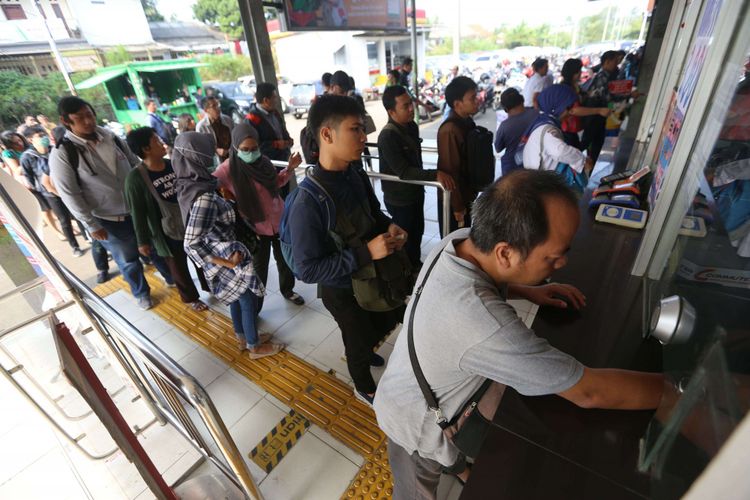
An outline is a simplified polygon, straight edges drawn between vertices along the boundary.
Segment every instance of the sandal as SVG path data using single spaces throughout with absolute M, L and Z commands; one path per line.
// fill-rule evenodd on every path
M 286 347 L 282 344 L 264 344 L 257 346 L 253 349 L 248 349 L 248 356 L 252 359 L 259 359 L 265 357 L 274 355 L 278 353 Z M 263 348 L 263 353 L 258 351 Z
M 234 339 L 235 337 L 236 344 L 240 351 L 241 352 L 247 351 L 248 349 L 246 341 L 244 338 L 241 339 L 235 336 Z
M 261 333 L 258 335 L 259 339 L 259 344 L 264 344 L 268 343 L 271 339 L 272 338 L 272 334 L 268 333 Z
M 295 292 L 292 292 L 288 295 L 284 296 L 285 299 L 288 300 L 298 306 L 304 305 L 305 302 L 302 296 Z
M 198 311 L 196 312 L 204 311 L 208 310 L 208 306 L 204 303 L 199 300 L 191 303 L 190 302 L 190 306 L 193 311 Z

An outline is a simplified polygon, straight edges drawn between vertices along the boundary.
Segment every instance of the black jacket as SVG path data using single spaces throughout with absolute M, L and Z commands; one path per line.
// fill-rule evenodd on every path
M 267 117 L 263 111 L 258 109 L 257 104 L 253 102 L 246 117 L 249 122 L 258 132 L 260 140 L 259 146 L 261 153 L 272 160 L 285 161 L 289 159 L 291 152 L 290 148 L 279 149 L 274 147 L 273 142 L 277 140 L 289 140 L 290 136 L 284 125 L 284 121 L 276 110 L 272 111 L 277 117 L 282 129 L 282 137 L 278 137 Z
M 424 170 L 421 151 L 421 142 L 418 125 L 413 121 L 405 126 L 398 125 L 390 119 L 388 124 L 382 129 L 378 137 L 380 173 L 395 175 L 404 180 L 412 180 L 435 181 L 437 177 L 437 170 Z M 423 186 L 383 181 L 382 186 L 385 202 L 397 206 L 403 206 L 417 203 L 423 200 L 424 190 Z

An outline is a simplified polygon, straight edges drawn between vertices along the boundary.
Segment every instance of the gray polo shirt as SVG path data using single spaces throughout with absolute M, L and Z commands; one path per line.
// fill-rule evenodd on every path
M 440 249 L 444 248 L 425 286 L 415 314 L 414 333 L 415 348 L 421 367 L 447 418 L 452 418 L 487 378 L 509 386 L 525 395 L 540 395 L 555 394 L 569 389 L 579 381 L 583 373 L 583 366 L 572 357 L 556 349 L 525 326 L 512 307 L 505 300 L 501 291 L 486 273 L 471 263 L 456 256 L 454 244 L 468 238 L 470 229 L 461 229 L 448 236 L 431 253 L 422 269 L 418 282 L 422 282 L 423 276 Z M 449 467 L 455 462 L 458 454 L 457 450 L 443 435 L 420 390 L 409 359 L 406 326 L 413 301 L 405 314 L 404 325 L 377 390 L 374 406 L 379 426 L 394 441 L 410 453 L 417 451 L 421 457 L 431 459 Z

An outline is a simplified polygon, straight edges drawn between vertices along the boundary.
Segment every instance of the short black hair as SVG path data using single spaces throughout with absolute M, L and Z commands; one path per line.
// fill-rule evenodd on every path
M 389 75 L 393 76 L 398 80 L 400 77 L 400 73 L 398 70 L 394 69 L 393 68 L 390 72 L 389 70 Z
M 606 62 L 610 60 L 616 59 L 619 55 L 617 51 L 611 50 L 610 50 L 603 52 L 600 58 L 600 64 L 604 64 Z
M 329 72 L 325 72 L 321 77 L 321 81 L 323 85 L 327 87 L 330 86 L 331 82 L 332 74 Z
M 178 116 L 178 122 L 179 132 L 183 132 L 187 130 L 187 126 L 191 121 L 195 121 L 194 116 L 189 113 L 183 113 Z
M 31 139 L 35 135 L 41 133 L 47 136 L 47 131 L 40 125 L 36 125 L 27 127 L 23 130 L 23 134 L 26 139 Z
M 410 57 L 405 57 L 402 62 L 402 66 L 407 65 L 413 65 L 413 59 Z
M 153 128 L 146 126 L 143 127 L 135 128 L 128 133 L 126 137 L 126 141 L 131 151 L 141 158 L 144 159 L 144 149 L 150 147 L 150 143 L 153 136 L 156 132 Z
M 537 246 L 545 242 L 549 236 L 549 224 L 544 200 L 550 197 L 560 197 L 574 207 L 578 208 L 578 199 L 559 174 L 553 171 L 546 171 L 519 169 L 502 177 L 483 192 L 475 202 L 472 211 L 472 226 L 470 232 L 470 237 L 474 245 L 484 254 L 490 254 L 498 243 L 505 242 L 521 253 L 524 258 Z
M 506 112 L 519 106 L 524 104 L 524 98 L 515 87 L 510 87 L 502 92 L 500 100 L 501 105 Z
M 383 94 L 382 101 L 384 107 L 387 111 L 395 109 L 396 105 L 396 98 L 400 96 L 408 93 L 404 87 L 400 85 L 395 85 L 390 87 L 386 88 Z
M 465 76 L 457 76 L 448 84 L 445 90 L 446 103 L 452 108 L 454 107 L 454 103 L 463 99 L 466 93 L 477 88 L 477 84 L 470 78 Z
M 271 83 L 267 82 L 262 83 L 258 84 L 255 92 L 255 96 L 256 102 L 260 104 L 264 100 L 267 98 L 272 98 L 273 93 L 277 91 L 276 86 Z
M 344 119 L 351 116 L 363 117 L 363 110 L 359 103 L 352 97 L 330 94 L 326 94 L 318 97 L 312 105 L 308 114 L 307 127 L 317 143 L 319 140 L 320 129 L 325 126 L 337 128 Z
M 561 69 L 561 75 L 563 82 L 568 85 L 572 86 L 572 77 L 577 73 L 581 72 L 583 65 L 582 60 L 575 58 L 570 58 L 565 61 Z
M 145 105 L 146 103 L 146 107 L 147 106 L 152 103 L 156 104 L 156 100 L 152 98 L 148 98 L 150 99 L 147 99 Z
M 536 72 L 543 68 L 544 66 L 548 65 L 548 60 L 545 58 L 537 58 L 532 64 L 532 69 Z
M 60 117 L 63 122 L 70 122 L 69 115 L 77 113 L 87 106 L 96 116 L 96 112 L 91 104 L 77 96 L 64 96 L 58 103 L 57 110 Z
M 347 91 L 351 89 L 351 82 L 349 76 L 346 72 L 340 70 L 333 73 L 330 82 L 330 86 L 338 86 Z
M 205 110 L 210 102 L 217 101 L 220 105 L 220 100 L 214 95 L 209 95 L 202 100 L 202 108 Z

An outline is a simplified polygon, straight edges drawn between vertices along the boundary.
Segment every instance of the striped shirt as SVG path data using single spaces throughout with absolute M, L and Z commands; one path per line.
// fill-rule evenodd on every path
M 193 202 L 186 229 L 184 240 L 185 251 L 195 263 L 202 267 L 211 287 L 213 295 L 221 302 L 227 305 L 235 301 L 248 289 L 257 296 L 265 296 L 264 285 L 255 272 L 251 255 L 247 248 L 235 239 L 235 214 L 231 205 L 215 193 L 204 193 Z M 243 254 L 243 260 L 233 269 L 213 263 L 212 256 L 229 260 L 234 251 Z

